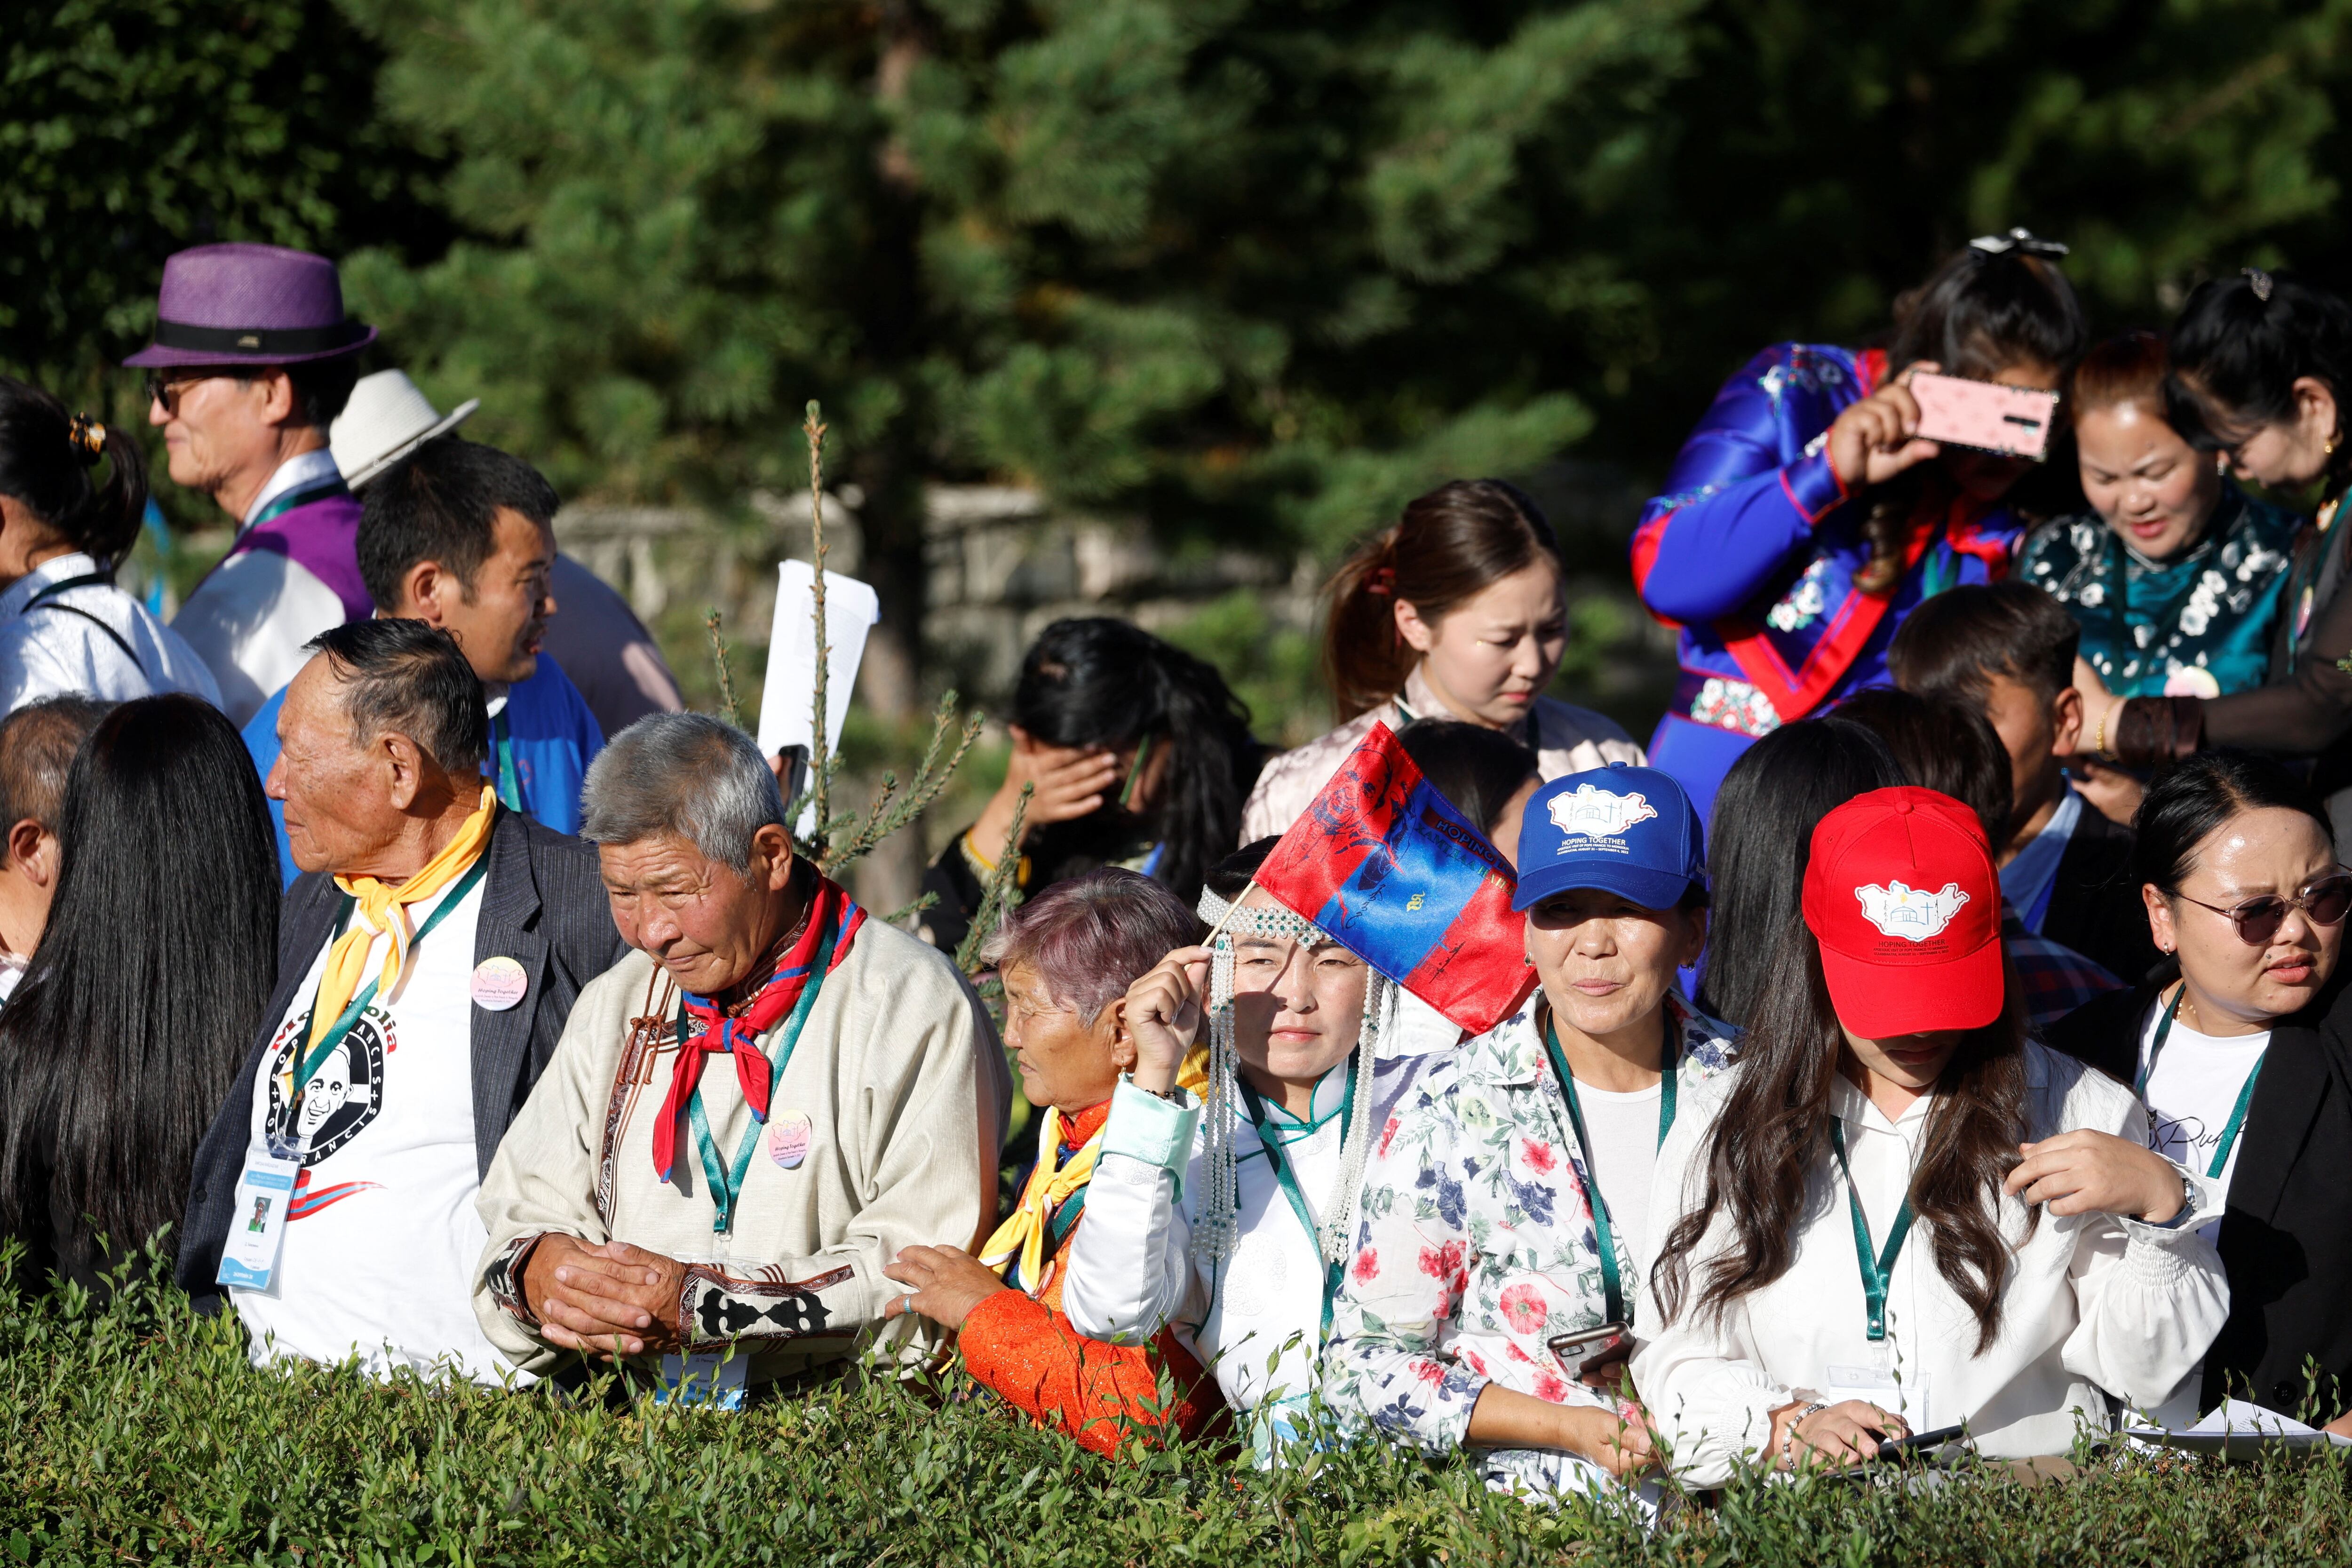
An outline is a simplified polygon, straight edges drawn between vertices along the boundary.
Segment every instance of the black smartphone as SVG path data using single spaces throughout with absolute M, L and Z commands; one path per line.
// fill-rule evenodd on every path
M 1548 1347 L 1565 1368 L 1580 1378 L 1594 1367 L 1622 1358 L 1631 1344 L 1630 1327 L 1622 1322 L 1610 1322 L 1590 1329 L 1555 1336 L 1548 1342 Z
M 1879 1461 L 1893 1463 L 1926 1454 L 1962 1438 L 1965 1432 L 1964 1426 L 1957 1425 L 1924 1432 L 1915 1433 L 1904 1437 L 1881 1441 L 1876 1455 Z

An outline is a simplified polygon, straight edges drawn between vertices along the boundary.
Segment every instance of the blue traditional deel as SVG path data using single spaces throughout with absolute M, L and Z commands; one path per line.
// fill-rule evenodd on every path
M 1889 594 L 1864 595 L 1853 583 L 1870 553 L 1862 533 L 1869 497 L 1848 494 L 1827 458 L 1825 434 L 1839 414 L 1876 389 L 1885 373 L 1884 352 L 1785 342 L 1762 352 L 1727 382 L 1677 457 L 1664 493 L 1649 501 L 1631 549 L 1635 586 L 1653 615 L 1680 630 L 1678 690 L 1648 748 L 1652 763 L 1676 776 L 1704 819 L 1725 772 L 1755 738 L 1826 707 L 1858 688 L 1885 683 L 1885 651 L 1903 616 L 1923 598 L 1958 584 L 1996 581 L 2005 574 L 2020 530 L 2003 507 L 1968 497 L 1930 471 L 1914 514 L 1906 569 Z
M 1513 908 L 1523 911 L 1563 890 L 1602 889 L 1647 910 L 1671 909 L 1705 879 L 1704 832 L 1697 815 L 1675 778 L 1660 770 L 1619 763 L 1556 779 L 1535 794 L 1525 809 L 1517 848 L 1518 877 Z

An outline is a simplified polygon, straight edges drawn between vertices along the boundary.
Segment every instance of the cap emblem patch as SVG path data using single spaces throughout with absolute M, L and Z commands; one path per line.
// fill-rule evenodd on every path
M 1853 889 L 1865 919 L 1884 934 L 1918 943 L 1940 935 L 1969 897 L 1948 880 L 1939 891 L 1912 889 L 1897 879 L 1886 886 L 1868 885 Z
M 1657 812 L 1640 793 L 1616 794 L 1584 783 L 1572 793 L 1554 795 L 1549 803 L 1549 812 L 1555 825 L 1567 836 L 1591 838 L 1621 837 L 1635 823 L 1657 817 Z

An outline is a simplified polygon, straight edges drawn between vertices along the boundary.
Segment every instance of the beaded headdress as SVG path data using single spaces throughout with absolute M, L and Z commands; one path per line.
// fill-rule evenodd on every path
M 1210 1044 L 1204 1111 L 1203 1163 L 1206 1185 L 1192 1243 L 1196 1258 L 1213 1265 L 1230 1258 L 1236 1237 L 1238 1202 L 1237 1159 L 1235 1148 L 1238 1058 L 1234 1016 L 1235 936 L 1248 935 L 1312 946 L 1331 942 L 1328 932 L 1287 909 L 1232 904 L 1204 887 L 1197 910 L 1214 934 L 1206 1014 Z M 1352 1115 L 1342 1131 L 1341 1170 L 1337 1189 L 1324 1201 L 1318 1233 L 1319 1250 L 1326 1264 L 1344 1263 L 1352 1252 L 1355 1211 L 1370 1142 L 1375 1064 L 1379 1040 L 1395 1008 L 1395 988 L 1379 970 L 1368 968 L 1366 993 L 1353 1062 Z

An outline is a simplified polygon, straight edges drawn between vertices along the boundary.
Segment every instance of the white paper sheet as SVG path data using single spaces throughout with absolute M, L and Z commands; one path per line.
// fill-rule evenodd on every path
M 782 563 L 763 687 L 758 738 L 762 753 L 772 758 L 789 745 L 813 749 L 815 641 L 814 618 L 814 569 L 809 563 L 790 559 Z M 828 751 L 837 750 L 869 630 L 879 619 L 878 596 L 866 583 L 828 571 L 825 575 L 828 662 L 826 690 L 826 743 Z M 803 818 L 802 831 L 813 826 Z
M 2134 1426 L 2125 1435 L 2134 1440 L 2198 1453 L 2252 1454 L 2259 1447 L 2276 1447 L 2296 1449 L 2329 1446 L 2352 1447 L 2352 1439 L 2324 1433 L 2280 1413 L 2244 1401 L 2230 1399 L 2185 1430 Z

